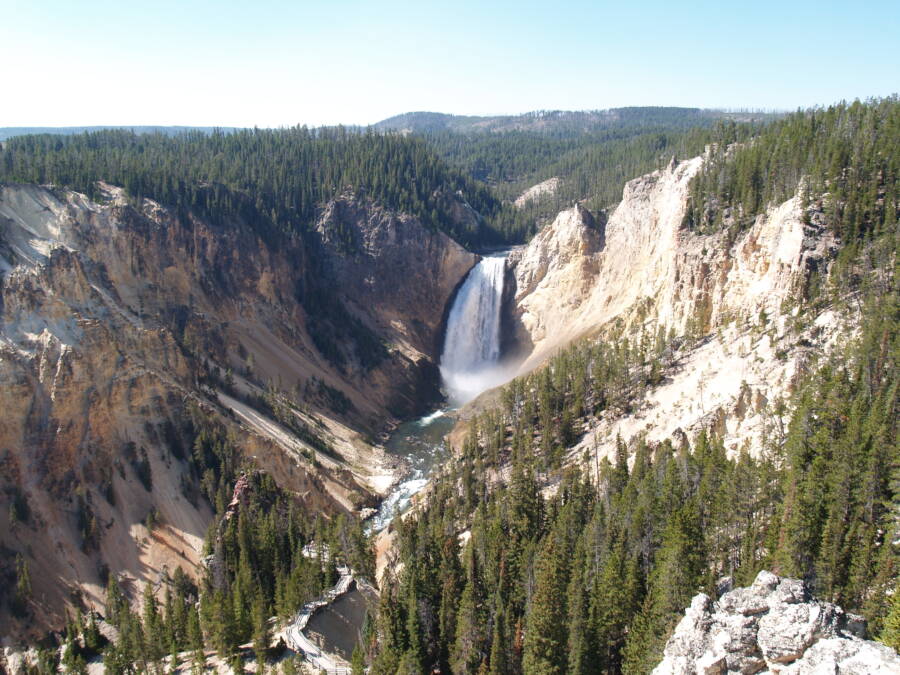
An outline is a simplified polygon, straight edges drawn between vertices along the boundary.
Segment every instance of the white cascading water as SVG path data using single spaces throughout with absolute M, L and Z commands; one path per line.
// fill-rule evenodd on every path
M 449 314 L 440 368 L 443 380 L 452 404 L 460 405 L 474 398 L 483 391 L 508 379 L 504 369 L 499 366 L 501 309 L 505 270 L 505 256 L 484 257 L 471 271 L 459 291 Z

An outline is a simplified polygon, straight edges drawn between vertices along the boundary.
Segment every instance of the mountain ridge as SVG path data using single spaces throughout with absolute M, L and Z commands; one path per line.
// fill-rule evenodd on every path
M 174 125 L 169 126 L 163 125 L 88 125 L 84 126 L 54 126 L 32 127 L 0 127 L 0 142 L 16 136 L 41 134 L 66 135 L 71 135 L 94 132 L 104 130 L 111 130 L 132 131 L 139 134 L 161 133 L 167 135 L 175 135 L 195 131 L 210 133 L 217 131 L 231 132 L 240 128 L 237 127 Z
M 412 133 L 425 133 L 443 131 L 451 131 L 459 133 L 499 133 L 515 131 L 566 135 L 595 132 L 611 126 L 630 127 L 650 127 L 675 124 L 690 126 L 698 124 L 708 124 L 718 119 L 740 121 L 760 121 L 774 118 L 783 114 L 776 112 L 732 112 L 723 110 L 682 107 L 646 106 L 632 106 L 619 108 L 584 110 L 542 110 L 510 115 L 459 115 L 426 111 L 403 113 L 382 120 L 374 124 L 374 128 Z

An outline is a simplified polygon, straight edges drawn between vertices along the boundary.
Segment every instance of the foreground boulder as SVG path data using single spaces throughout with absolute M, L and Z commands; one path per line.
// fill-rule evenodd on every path
M 812 598 L 803 581 L 779 577 L 763 570 L 751 586 L 727 591 L 715 602 L 702 592 L 695 597 L 666 646 L 663 660 L 653 671 L 653 675 L 710 675 L 729 672 L 749 674 L 762 673 L 839 673 L 876 675 L 900 672 L 900 656 L 887 646 L 865 639 L 865 620 L 861 617 L 846 613 L 838 606 Z

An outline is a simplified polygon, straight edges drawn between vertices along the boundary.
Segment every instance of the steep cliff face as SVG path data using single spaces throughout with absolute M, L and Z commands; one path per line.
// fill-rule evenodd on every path
M 349 199 L 328 204 L 317 224 L 317 231 L 321 237 L 325 259 L 324 272 L 331 283 L 338 285 L 345 302 L 359 315 L 369 315 L 378 332 L 410 359 L 434 361 L 438 350 L 442 319 L 449 299 L 456 287 L 477 259 L 442 233 L 427 230 L 413 217 L 394 213 L 374 205 Z
M 816 600 L 802 581 L 778 577 L 763 570 L 750 587 L 729 590 L 716 601 L 701 593 L 695 597 L 666 645 L 664 659 L 653 671 L 653 675 L 687 675 L 696 673 L 708 675 L 730 672 L 749 673 L 838 673 L 874 675 L 900 672 L 900 657 L 888 646 L 865 640 L 865 620 L 861 617 L 846 613 L 837 605 Z
M 602 334 L 615 324 L 654 335 L 659 329 L 698 338 L 697 346 L 689 351 L 677 372 L 648 396 L 635 413 L 599 419 L 577 451 L 596 446 L 606 452 L 618 433 L 626 440 L 643 433 L 656 440 L 712 426 L 725 433 L 727 446 L 734 451 L 746 444 L 756 450 L 772 419 L 770 403 L 787 393 L 811 351 L 831 344 L 838 331 L 838 318 L 829 313 L 801 322 L 797 312 L 812 271 L 827 265 L 836 245 L 813 208 L 804 217 L 797 197 L 774 207 L 758 217 L 750 228 L 738 234 L 700 235 L 683 228 L 690 180 L 703 165 L 700 156 L 628 182 L 621 201 L 605 223 L 598 223 L 579 206 L 563 212 L 526 247 L 511 256 L 516 286 L 515 307 L 524 372 L 536 366 L 562 346 L 581 336 Z
M 335 512 L 363 506 L 372 490 L 386 489 L 392 470 L 382 451 L 366 440 L 396 414 L 408 414 L 434 394 L 435 341 L 445 303 L 476 258 L 440 233 L 427 231 L 417 220 L 345 198 L 325 207 L 315 236 L 266 242 L 243 222 L 213 223 L 174 213 L 149 200 L 133 206 L 118 188 L 107 186 L 96 203 L 79 194 L 31 186 L 0 187 L 0 450 L 2 497 L 3 578 L 14 584 L 16 554 L 27 560 L 33 587 L 27 630 L 60 625 L 71 602 L 99 603 L 106 573 L 120 574 L 131 591 L 178 566 L 193 571 L 213 512 L 194 486 L 185 460 L 192 452 L 197 415 L 224 425 L 243 454 L 305 500 L 311 509 Z M 359 248 L 349 253 L 327 236 L 337 219 Z M 15 625 L 3 614 L 0 633 L 8 636 Z M 322 350 L 323 339 L 336 351 Z

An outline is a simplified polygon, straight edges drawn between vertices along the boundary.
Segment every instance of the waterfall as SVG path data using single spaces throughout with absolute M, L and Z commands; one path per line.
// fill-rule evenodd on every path
M 500 366 L 500 326 L 506 255 L 487 256 L 470 271 L 459 290 L 449 313 L 445 334 L 440 369 L 451 407 L 459 406 L 486 390 L 507 381 L 514 374 L 515 368 Z M 430 468 L 443 455 L 445 438 L 456 421 L 443 410 L 438 410 L 418 420 L 407 422 L 394 431 L 386 445 L 388 451 L 407 460 L 411 470 L 404 481 L 395 486 L 381 504 L 378 512 L 370 522 L 368 531 L 379 532 L 408 507 L 414 495 L 427 485 Z
M 451 402 L 457 405 L 467 402 L 482 392 L 507 380 L 505 369 L 499 366 L 501 309 L 505 269 L 505 256 L 484 257 L 470 272 L 459 291 L 449 314 L 441 360 L 441 374 Z

